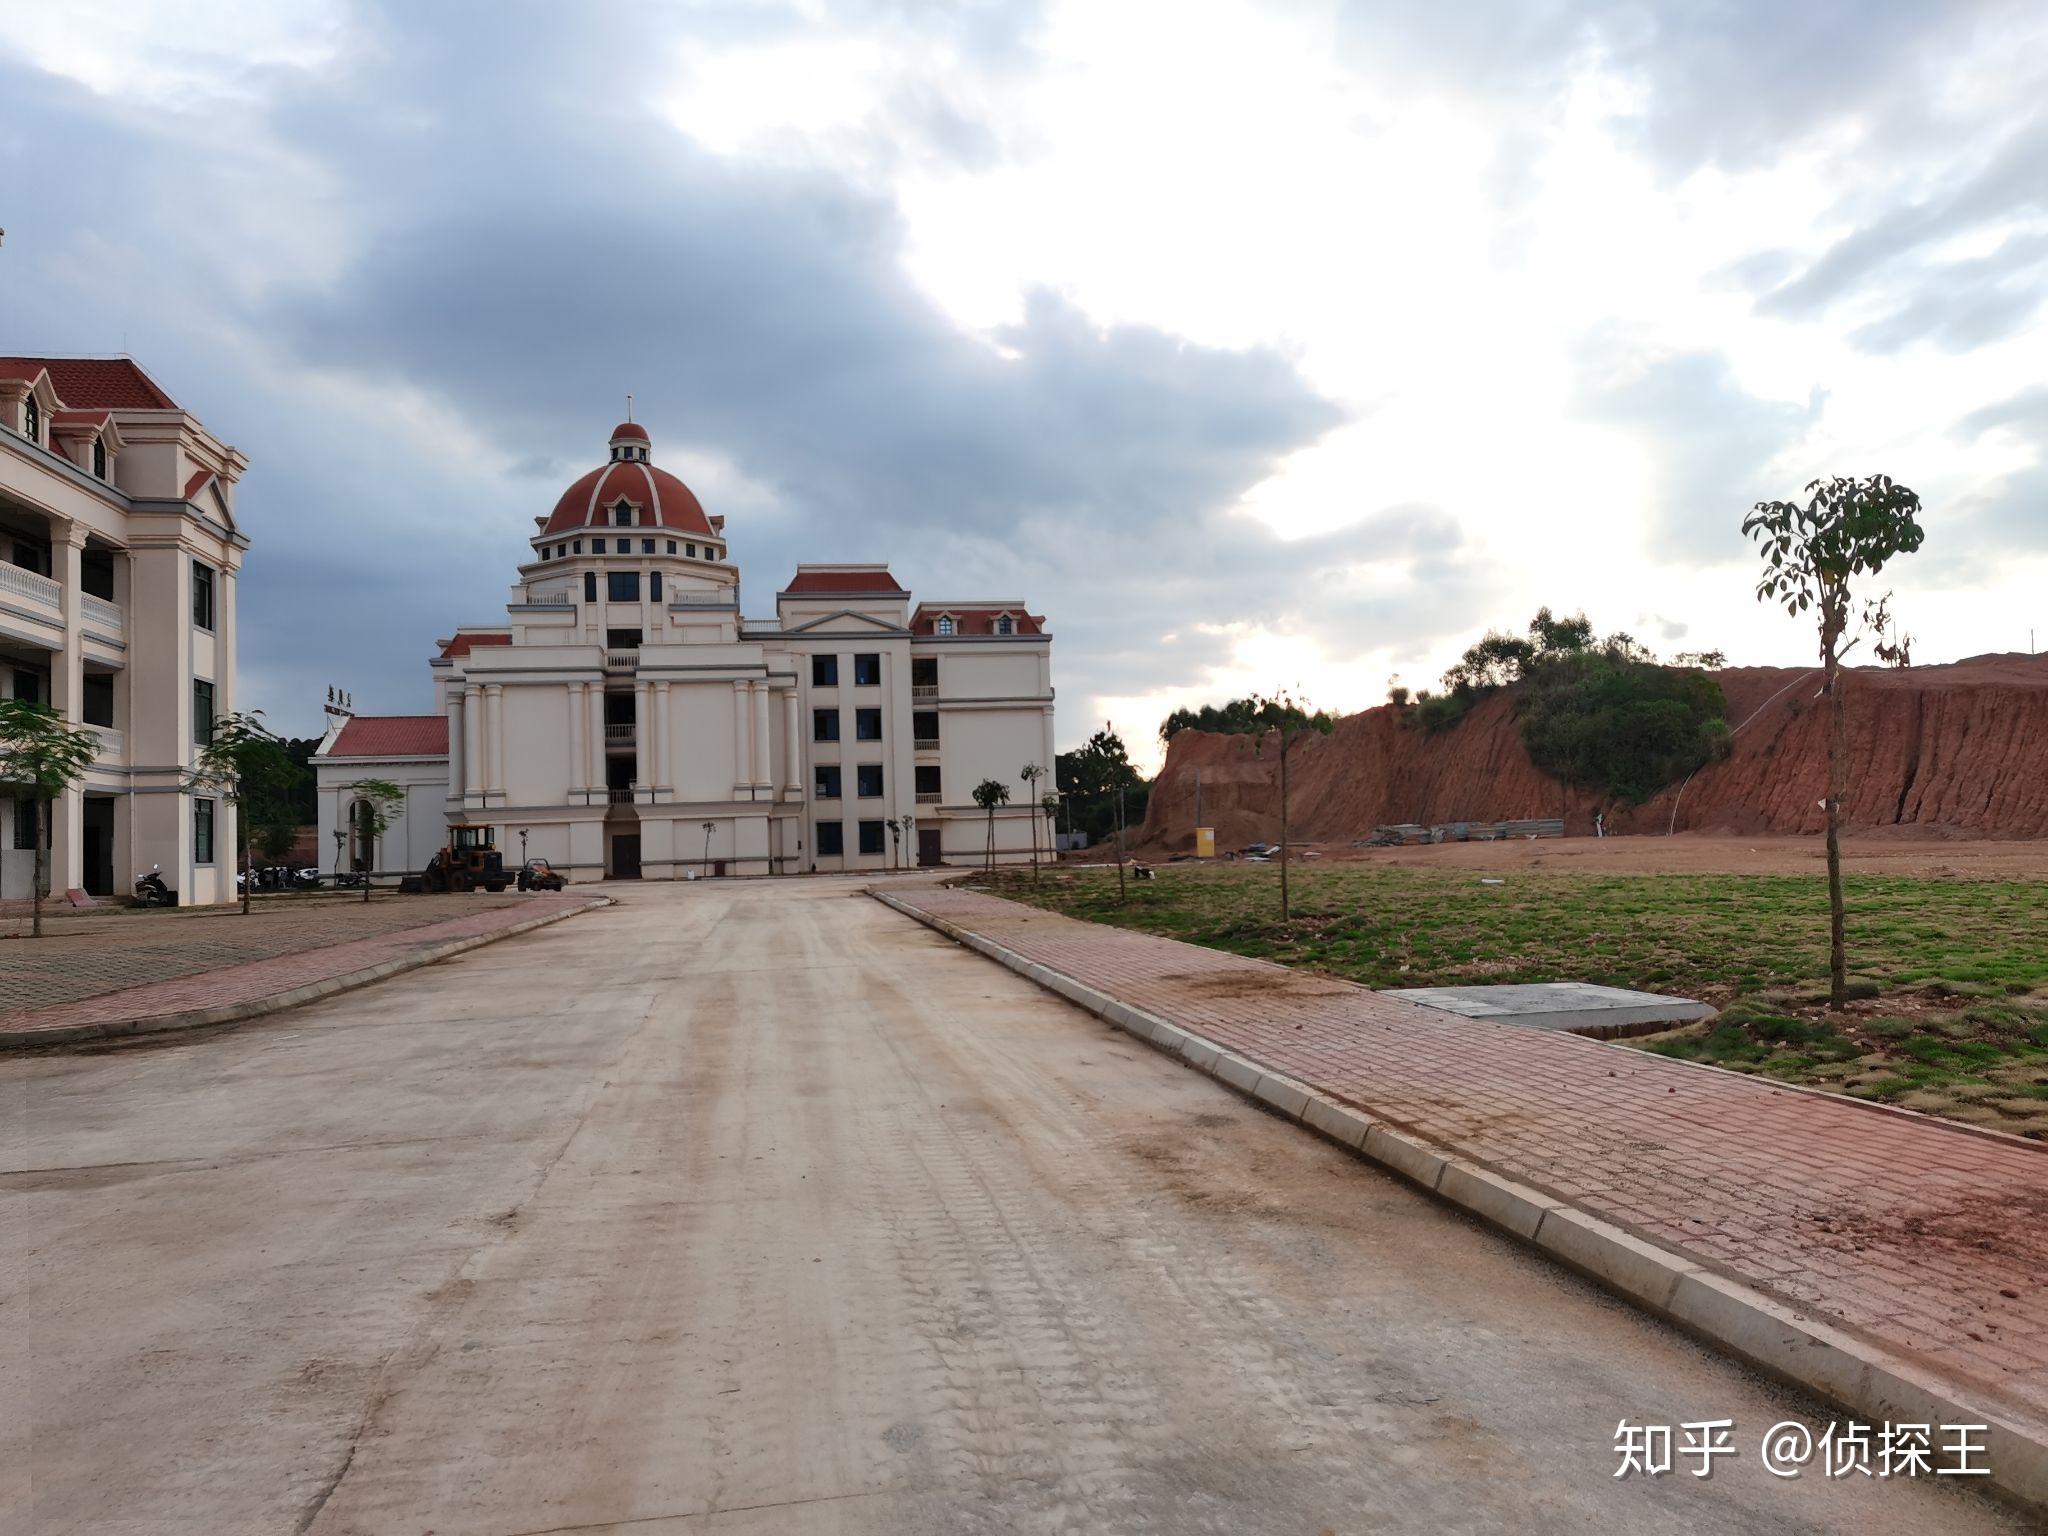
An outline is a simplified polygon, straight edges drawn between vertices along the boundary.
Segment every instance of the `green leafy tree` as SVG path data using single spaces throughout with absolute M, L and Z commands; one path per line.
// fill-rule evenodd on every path
M 1112 729 L 1096 732 L 1081 748 L 1057 755 L 1055 765 L 1056 787 L 1064 794 L 1070 829 L 1084 831 L 1093 843 L 1110 836 L 1117 824 L 1119 794 L 1124 798 L 1123 814 L 1142 821 L 1149 787 L 1129 760 L 1125 745 Z
M 32 937 L 42 937 L 43 900 L 49 882 L 48 856 L 53 803 L 81 780 L 100 750 L 100 740 L 90 728 L 69 726 L 56 711 L 24 699 L 0 699 L 0 781 L 15 797 L 29 799 L 36 805 L 32 891 Z
M 973 801 L 985 811 L 987 818 L 987 835 L 985 869 L 992 873 L 994 865 L 995 834 L 993 828 L 995 809 L 1008 803 L 1011 794 L 1006 784 L 994 779 L 985 779 L 976 786 L 972 793 Z
M 359 778 L 346 787 L 356 798 L 351 806 L 350 814 L 355 830 L 364 836 L 370 850 L 365 859 L 363 899 L 366 905 L 370 899 L 372 866 L 375 862 L 375 849 L 395 820 L 403 815 L 406 791 L 393 781 L 376 778 Z
M 1293 726 L 1311 726 L 1325 734 L 1334 728 L 1335 718 L 1319 710 L 1313 716 L 1294 705 L 1254 694 L 1220 705 L 1204 705 L 1197 709 L 1182 707 L 1171 712 L 1162 722 L 1159 734 L 1162 742 L 1170 742 L 1179 731 L 1192 728 L 1218 734 L 1262 734 L 1276 727 L 1278 720 L 1285 716 Z
M 1815 613 L 1830 722 L 1826 816 L 1826 850 L 1831 912 L 1830 966 L 1831 1006 L 1838 1011 L 1846 1005 L 1846 921 L 1840 869 L 1839 822 L 1847 787 L 1847 741 L 1840 664 L 1850 623 L 1853 580 L 1880 571 L 1893 557 L 1918 550 L 1925 537 L 1917 519 L 1922 503 L 1913 491 L 1880 474 L 1862 480 L 1840 477 L 1808 483 L 1805 504 L 1787 501 L 1758 502 L 1742 524 L 1744 535 L 1756 540 L 1766 569 L 1755 590 L 1759 601 L 1779 601 L 1792 616 Z
M 282 741 L 262 724 L 261 711 L 231 713 L 215 718 L 208 739 L 200 747 L 194 767 L 185 774 L 183 787 L 187 792 L 215 797 L 231 804 L 244 840 L 244 877 L 241 906 L 245 915 L 251 908 L 253 889 L 253 855 L 256 827 L 287 817 L 298 774 L 284 749 Z
M 1042 796 L 1039 802 L 1039 809 L 1044 816 L 1047 830 L 1047 843 L 1048 857 L 1057 865 L 1058 859 L 1057 836 L 1057 818 L 1061 803 L 1061 796 L 1056 792 L 1048 792 Z

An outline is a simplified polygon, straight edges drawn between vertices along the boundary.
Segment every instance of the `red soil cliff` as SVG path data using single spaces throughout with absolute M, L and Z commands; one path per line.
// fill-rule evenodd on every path
M 1827 728 L 1818 669 L 1730 668 L 1719 673 L 1735 734 L 1731 756 L 1632 809 L 1562 785 L 1532 764 L 1523 748 L 1511 692 L 1487 698 L 1456 726 L 1434 735 L 1381 706 L 1342 718 L 1331 737 L 1302 736 L 1289 754 L 1290 812 L 1296 838 L 1342 843 L 1367 836 L 1375 825 L 1566 816 L 1571 834 L 1590 831 L 1593 812 L 1604 807 L 1614 831 L 1662 833 L 1676 819 L 1676 829 L 1740 834 L 1817 833 L 1823 829 Z M 1852 669 L 1845 672 L 1850 788 L 1844 812 L 1851 829 L 1937 836 L 2028 838 L 2048 836 L 2048 655 L 2003 654 L 1911 669 Z M 1278 836 L 1276 741 L 1185 730 L 1174 736 L 1151 797 L 1140 841 L 1170 850 L 1191 848 L 1198 774 L 1204 822 L 1217 828 L 1219 849 Z

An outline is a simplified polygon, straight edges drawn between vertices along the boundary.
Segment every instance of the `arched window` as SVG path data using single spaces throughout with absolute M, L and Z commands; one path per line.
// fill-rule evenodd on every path
M 103 439 L 95 438 L 92 453 L 92 467 L 94 475 L 104 481 L 109 473 L 106 447 Z
M 30 442 L 38 442 L 40 431 L 40 412 L 38 403 L 32 393 L 24 400 L 23 433 Z
M 996 624 L 996 634 L 1005 636 L 1013 635 L 1015 631 L 1015 625 L 1012 617 L 1006 614 L 999 617 Z
M 935 628 L 936 633 L 941 636 L 953 636 L 956 632 L 956 624 L 952 615 L 938 617 Z
M 631 505 L 622 499 L 613 509 L 615 526 L 624 527 L 631 526 L 633 521 Z

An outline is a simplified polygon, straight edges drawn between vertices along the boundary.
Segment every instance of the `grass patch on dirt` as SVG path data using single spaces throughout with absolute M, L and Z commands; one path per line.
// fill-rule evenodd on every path
M 1924 1110 L 2048 1139 L 2048 917 L 2048 883 L 1852 876 L 1846 885 L 1855 1002 L 1839 1017 L 1826 1010 L 1827 906 L 1825 881 L 1798 876 L 1505 873 L 1492 885 L 1473 873 L 1353 863 L 1293 870 L 1293 918 L 1278 919 L 1278 870 L 1246 865 L 1162 866 L 1152 881 L 1131 881 L 1120 901 L 1114 869 L 1065 869 L 976 877 L 976 885 L 1047 909 L 1346 978 L 1374 988 L 1576 980 L 1701 998 L 1724 1009 L 1720 1020 L 1627 1042 L 1647 1050 Z

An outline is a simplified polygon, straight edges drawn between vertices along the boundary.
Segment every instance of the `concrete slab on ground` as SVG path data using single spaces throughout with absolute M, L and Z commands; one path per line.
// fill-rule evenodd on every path
M 1655 1032 L 1680 1024 L 1715 1017 L 1717 1009 L 1695 1000 L 1580 982 L 1453 986 L 1386 990 L 1381 994 L 1472 1018 L 1481 1018 L 1608 1039 Z

